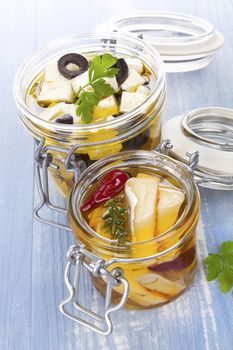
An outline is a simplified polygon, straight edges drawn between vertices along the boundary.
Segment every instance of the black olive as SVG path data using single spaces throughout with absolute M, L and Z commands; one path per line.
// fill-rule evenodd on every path
M 73 117 L 69 114 L 64 114 L 60 116 L 55 120 L 56 123 L 67 124 L 73 124 Z
M 75 53 L 70 53 L 61 57 L 58 62 L 58 69 L 61 74 L 68 79 L 72 79 L 86 71 L 88 68 L 88 63 L 87 59 L 83 56 L 79 54 Z M 79 70 L 75 71 L 77 70 L 73 71 L 68 69 L 67 66 L 70 63 L 72 63 L 78 66 L 79 68 Z
M 125 81 L 128 76 L 128 70 L 129 72 L 128 66 L 126 62 L 123 58 L 119 58 L 116 63 L 115 67 L 119 69 L 119 71 L 117 75 L 116 74 L 116 79 L 119 85 L 120 85 Z
M 150 131 L 148 128 L 146 131 L 140 134 L 128 141 L 127 141 L 123 144 L 124 148 L 124 149 L 129 150 L 134 150 L 138 148 L 139 148 L 148 142 L 150 137 Z

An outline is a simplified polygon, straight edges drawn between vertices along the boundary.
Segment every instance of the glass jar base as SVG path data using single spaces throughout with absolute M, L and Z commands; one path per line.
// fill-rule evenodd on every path
M 125 309 L 130 310 L 147 310 L 152 309 L 163 306 L 178 298 L 179 297 L 185 292 L 193 285 L 196 273 L 196 269 L 195 267 L 189 275 L 188 281 L 186 281 L 187 285 L 178 293 L 168 299 L 168 295 L 161 293 L 157 293 L 162 297 L 164 297 L 164 301 L 158 301 L 158 303 L 156 303 L 149 305 L 142 305 L 136 302 L 129 297 L 125 305 L 124 306 Z M 93 284 L 103 297 L 105 297 L 106 287 L 106 285 L 102 278 L 92 278 L 92 280 Z M 112 303 L 114 304 L 118 304 L 123 296 L 118 292 L 114 290 L 112 292 Z

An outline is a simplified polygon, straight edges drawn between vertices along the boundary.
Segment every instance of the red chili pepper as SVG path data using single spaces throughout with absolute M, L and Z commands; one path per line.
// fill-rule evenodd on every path
M 92 209 L 94 209 L 106 202 L 113 197 L 119 192 L 121 191 L 129 177 L 128 174 L 120 170 L 112 170 L 103 177 L 99 185 L 95 191 L 82 206 L 81 209 L 82 212 L 86 212 Z

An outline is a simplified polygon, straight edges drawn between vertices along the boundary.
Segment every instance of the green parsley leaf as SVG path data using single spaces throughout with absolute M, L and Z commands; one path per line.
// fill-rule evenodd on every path
M 222 269 L 221 262 L 221 258 L 216 254 L 211 254 L 205 259 L 205 263 L 208 268 L 208 272 L 207 281 L 212 281 L 218 277 Z
M 113 67 L 117 63 L 117 58 L 107 53 L 99 56 L 95 56 L 92 62 L 88 71 L 88 75 L 89 83 L 81 88 L 80 89 L 77 95 L 78 100 L 74 103 L 77 105 L 76 114 L 81 117 L 84 123 L 92 123 L 92 115 L 95 107 L 103 97 L 107 97 L 113 95 L 115 91 L 110 84 L 106 83 L 104 79 L 106 77 L 113 77 L 117 74 L 119 70 Z M 92 87 L 91 91 L 86 91 L 84 87 Z
M 220 282 L 220 288 L 223 293 L 226 293 L 230 291 L 233 287 L 233 270 L 227 267 L 225 267 L 222 272 L 219 276 L 218 279 L 219 284 Z
M 104 96 L 107 97 L 113 94 L 114 94 L 115 91 L 112 86 L 105 82 L 106 81 L 102 78 L 99 79 L 92 83 L 92 86 L 94 90 L 96 97 L 97 95 L 99 99 Z
M 220 250 L 220 254 L 226 255 L 230 255 L 233 256 L 233 241 L 225 241 L 227 242 L 223 242 L 221 245 Z
M 89 82 L 93 82 L 95 80 L 99 78 L 108 77 L 113 77 L 118 73 L 118 69 L 116 68 L 112 68 L 116 63 L 117 62 L 117 58 L 116 58 L 110 54 L 106 53 L 106 54 L 95 56 L 89 69 Z
M 77 105 L 76 113 L 77 115 L 82 117 L 83 121 L 86 123 L 91 123 L 92 119 L 92 115 L 95 105 L 97 105 L 99 101 L 99 98 L 93 92 L 89 92 L 83 91 L 79 98 L 79 99 L 77 102 L 78 107 Z
M 217 278 L 217 279 L 220 284 L 220 288 L 223 293 L 229 292 L 233 287 L 233 241 L 226 241 L 221 244 L 218 254 L 210 254 L 204 261 L 204 262 L 208 269 L 208 273 L 207 280 L 211 281 Z

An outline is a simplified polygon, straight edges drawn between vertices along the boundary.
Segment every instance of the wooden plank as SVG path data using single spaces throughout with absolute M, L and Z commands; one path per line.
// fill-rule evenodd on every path
M 0 29 L 1 33 L 0 42 L 1 51 L 0 64 L 1 79 L 0 90 L 1 119 L 0 136 L 1 157 L 0 174 L 0 260 L 0 279 L 1 283 L 0 292 L 0 349 L 22 349 L 27 350 L 31 349 L 31 261 L 32 251 L 31 247 L 32 233 L 33 180 L 33 144 L 31 136 L 24 130 L 18 117 L 12 95 L 12 85 L 15 72 L 19 65 L 35 48 L 34 34 L 35 26 L 35 3 L 23 0 L 13 4 L 9 2 L 1 3 L 1 12 Z M 22 16 L 22 8 L 27 8 L 27 17 Z

